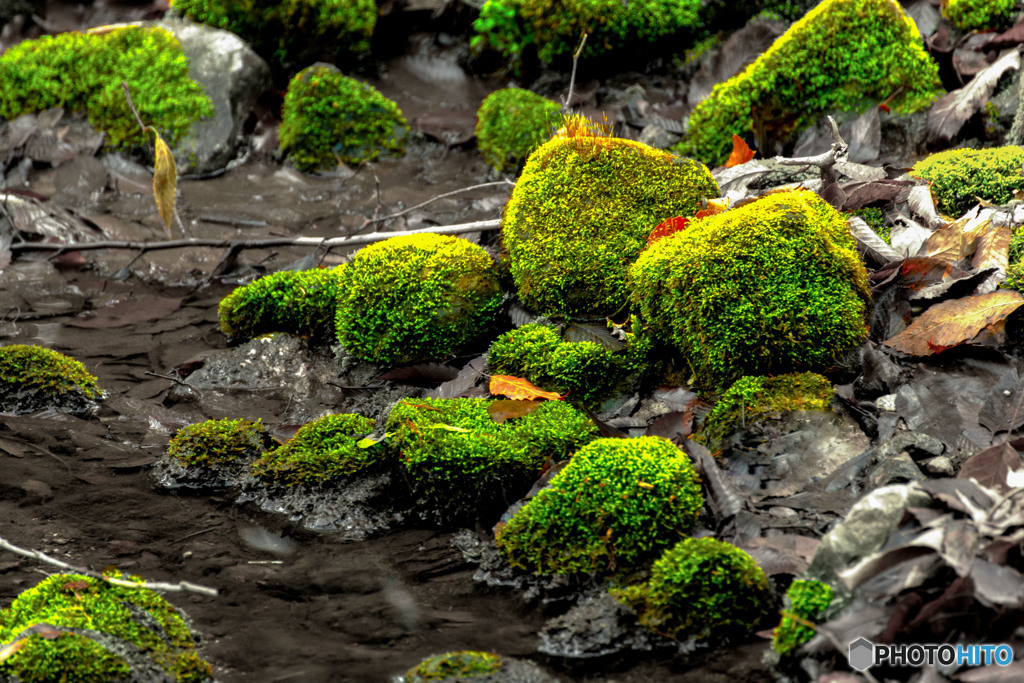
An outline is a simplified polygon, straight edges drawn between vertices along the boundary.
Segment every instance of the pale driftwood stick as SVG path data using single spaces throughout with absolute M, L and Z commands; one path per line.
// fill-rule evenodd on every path
M 435 196 L 418 204 L 389 215 L 377 217 L 372 219 L 365 219 L 361 227 L 374 223 L 379 223 L 388 220 L 400 217 L 413 211 L 436 201 L 469 191 L 499 186 L 506 186 L 515 187 L 515 182 L 508 180 L 483 183 L 458 189 Z
M 217 589 L 196 584 L 186 581 L 181 581 L 177 583 L 155 582 L 136 582 L 105 576 L 99 572 L 74 566 L 39 551 L 29 550 L 14 545 L 0 536 L 0 547 L 16 554 L 41 561 L 71 572 L 106 581 L 111 584 L 133 588 L 145 588 L 158 591 L 179 592 L 185 591 L 215 597 L 219 594 Z
M 776 156 L 775 160 L 778 164 L 798 166 L 808 165 L 817 167 L 823 171 L 832 169 L 835 164 L 848 161 L 849 149 L 848 145 L 842 137 L 834 118 L 828 115 L 827 121 L 831 130 L 833 144 L 830 150 L 821 154 L 809 157 L 791 158 Z

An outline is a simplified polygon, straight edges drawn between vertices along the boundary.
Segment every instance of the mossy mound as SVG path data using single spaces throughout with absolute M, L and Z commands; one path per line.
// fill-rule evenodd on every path
M 748 204 L 692 223 L 686 230 L 658 241 L 640 255 L 630 272 L 635 306 L 639 308 L 645 334 L 671 344 L 695 375 L 700 386 L 720 391 L 743 375 L 777 375 L 827 366 L 863 339 L 869 312 L 869 293 L 865 269 L 847 229 L 846 218 L 810 191 L 799 189 L 768 194 Z
M 1016 4 L 1015 0 L 942 0 L 941 7 L 941 15 L 959 28 L 966 31 L 977 29 L 995 28 L 1009 23 L 1012 18 Z
M 493 92 L 484 99 L 478 110 L 475 131 L 479 151 L 484 160 L 499 172 L 513 172 L 518 170 L 531 152 L 550 138 L 560 121 L 559 113 L 561 108 L 559 104 L 526 90 L 518 88 L 505 88 Z
M 426 683 L 430 681 L 460 680 L 464 678 L 486 676 L 498 672 L 502 667 L 502 659 L 497 655 L 489 652 L 479 651 L 456 651 L 434 656 L 427 659 L 405 673 L 403 679 L 403 683 Z
M 337 339 L 352 356 L 374 363 L 389 364 L 438 359 L 455 352 L 488 331 L 502 301 L 496 265 L 482 248 L 462 238 L 432 234 L 392 237 L 361 249 L 341 273 L 336 320 Z
M 184 467 L 204 468 L 230 464 L 253 457 L 261 451 L 264 445 L 265 429 L 260 420 L 253 422 L 241 419 L 220 419 L 193 424 L 180 429 L 169 442 L 168 455 Z
M 198 656 L 195 642 L 184 620 L 172 606 L 152 590 L 112 585 L 106 581 L 82 575 L 55 574 L 17 596 L 8 608 L 0 610 L 0 643 L 9 643 L 22 637 L 24 645 L 0 664 L 0 677 L 7 674 L 24 683 L 47 683 L 55 681 L 104 681 L 127 680 L 132 673 L 153 675 L 156 666 L 174 681 L 205 681 L 211 679 L 212 667 Z M 113 578 L 132 580 L 114 571 Z
M 501 335 L 491 344 L 488 356 L 488 367 L 492 374 L 522 377 L 543 389 L 565 394 L 570 401 L 578 401 L 591 406 L 608 397 L 624 377 L 624 362 L 599 344 L 591 342 L 569 342 L 561 339 L 555 328 L 545 325 L 529 324 Z
M 444 524 L 482 519 L 493 521 L 513 502 L 525 494 L 548 463 L 569 458 L 577 449 L 597 437 L 597 428 L 586 415 L 559 401 L 541 401 L 534 412 L 497 424 L 488 410 L 496 401 L 464 398 L 460 399 L 404 399 L 395 406 L 387 420 L 388 443 L 398 454 L 418 495 L 426 502 L 425 515 Z
M 692 636 L 699 639 L 746 635 L 757 626 L 766 612 L 771 599 L 766 574 L 746 552 L 728 543 L 711 538 L 687 538 L 677 543 L 653 564 L 650 580 L 646 584 L 611 590 L 614 596 L 635 610 L 641 623 L 659 633 L 681 640 Z
M 1024 161 L 1024 149 L 1015 145 L 1000 148 L 976 150 L 972 149 L 948 150 L 934 154 L 916 163 L 911 171 L 911 175 L 927 181 L 940 211 L 954 217 L 959 217 L 980 199 L 997 204 L 1004 204 L 1012 198 L 1014 191 L 1024 190 L 1024 176 L 1020 170 Z
M 0 57 L 0 117 L 9 120 L 22 114 L 42 111 L 58 105 L 72 111 L 86 111 L 91 125 L 106 133 L 108 145 L 117 148 L 140 148 L 148 144 L 129 109 L 121 83 L 125 81 L 129 84 L 134 102 L 144 122 L 155 127 L 169 144 L 177 142 L 194 121 L 214 114 L 212 102 L 188 75 L 189 64 L 180 44 L 168 31 L 158 28 L 126 27 L 96 34 L 71 32 L 24 41 L 9 48 Z
M 279 136 L 281 149 L 300 171 L 333 170 L 339 163 L 356 164 L 377 159 L 384 155 L 404 155 L 409 126 L 396 103 L 385 97 L 370 85 L 345 76 L 332 65 L 316 64 L 301 71 L 291 79 L 284 100 Z
M 784 609 L 780 623 L 773 631 L 772 644 L 775 651 L 781 655 L 787 655 L 800 645 L 810 640 L 815 634 L 815 629 L 803 623 L 817 619 L 830 605 L 834 596 L 833 590 L 828 584 L 815 580 L 794 580 L 785 594 L 790 604 Z
M 607 137 L 570 121 L 570 125 L 531 154 L 503 212 L 502 227 L 512 277 L 524 303 L 542 315 L 593 317 L 610 315 L 624 308 L 628 297 L 626 270 L 646 244 L 649 233 L 661 222 L 673 216 L 692 216 L 699 210 L 703 199 L 719 196 L 719 188 L 707 168 L 698 162 L 628 140 Z
M 359 445 L 360 438 L 373 431 L 375 424 L 374 420 L 357 414 L 334 414 L 324 416 L 304 425 L 284 445 L 265 453 L 249 467 L 253 476 L 269 483 L 279 483 L 287 485 L 308 484 L 331 480 L 349 475 L 379 463 L 383 448 L 379 445 Z
M 513 566 L 536 573 L 626 572 L 649 563 L 688 532 L 703 505 L 700 481 L 688 456 L 667 440 L 660 437 L 642 437 L 633 439 L 600 438 L 581 448 L 547 486 L 515 513 L 501 531 L 497 540 L 500 550 Z
M 696 106 L 689 119 L 688 135 L 676 149 L 713 166 L 724 164 L 732 148 L 732 135 L 766 134 L 783 143 L 830 111 L 862 111 L 882 100 L 896 113 L 908 113 L 920 110 L 932 102 L 941 90 L 937 64 L 928 56 L 914 21 L 908 17 L 897 0 L 823 0 L 775 41 L 757 60 L 731 79 L 716 86 L 710 96 Z
M 86 370 L 82 363 L 61 353 L 40 346 L 15 344 L 0 347 L 0 412 L 21 414 L 50 408 L 74 414 L 86 415 L 95 411 L 96 405 L 95 400 L 103 397 L 97 378 Z
M 264 276 L 247 285 L 235 289 L 220 301 L 218 308 L 220 327 L 229 338 L 246 339 L 274 332 L 283 332 L 295 336 L 325 339 L 333 336 L 333 332 L 340 273 L 344 265 L 333 269 L 318 268 L 302 271 L 281 271 Z

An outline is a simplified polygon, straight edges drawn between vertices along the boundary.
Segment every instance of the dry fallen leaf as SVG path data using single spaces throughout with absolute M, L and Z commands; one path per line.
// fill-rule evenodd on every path
M 488 413 L 492 418 L 495 423 L 501 424 L 510 419 L 521 418 L 535 411 L 540 407 L 541 403 L 536 401 L 528 400 L 495 400 L 488 407 Z
M 155 138 L 155 153 L 153 187 L 157 208 L 170 236 L 176 198 L 177 171 L 173 155 L 169 147 L 163 139 L 154 130 Z
M 672 217 L 662 222 L 655 227 L 648 236 L 647 245 L 649 246 L 658 240 L 683 230 L 688 226 L 690 219 L 683 217 Z
M 1020 54 L 1015 47 L 1008 50 L 995 62 L 982 70 L 964 87 L 950 92 L 941 98 L 932 106 L 927 115 L 926 128 L 930 141 L 943 141 L 952 139 L 961 129 L 966 122 L 987 103 L 998 82 L 1005 71 L 1020 68 Z
M 556 392 L 550 392 L 542 390 L 525 379 L 506 375 L 492 375 L 489 384 L 489 390 L 492 395 L 502 395 L 514 400 L 531 400 L 539 398 L 554 400 L 561 400 L 562 396 Z
M 976 295 L 940 303 L 928 309 L 903 331 L 883 343 L 890 347 L 913 356 L 925 356 L 934 354 L 972 340 L 984 329 L 1001 321 L 1024 303 L 1024 297 L 1016 291 L 1003 290 L 986 294 Z
M 994 269 L 995 271 L 991 276 L 978 285 L 974 293 L 981 294 L 995 291 L 998 286 L 1006 277 L 1009 265 L 1009 248 L 1011 237 L 1009 226 L 992 227 L 980 238 L 975 254 L 972 260 L 972 266 L 979 271 Z
M 734 134 L 733 137 L 733 148 L 725 165 L 727 167 L 734 167 L 743 164 L 752 159 L 755 153 L 742 138 Z

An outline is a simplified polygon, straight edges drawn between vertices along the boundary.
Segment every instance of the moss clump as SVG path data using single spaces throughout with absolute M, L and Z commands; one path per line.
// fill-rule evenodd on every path
M 40 346 L 16 344 L 0 347 L 0 411 L 15 413 L 32 412 L 50 407 L 73 413 L 88 413 L 94 406 L 93 400 L 102 398 L 103 394 L 94 375 L 88 372 L 82 363 L 61 353 Z
M 262 451 L 265 433 L 264 427 L 259 419 L 255 422 L 239 419 L 222 419 L 193 424 L 180 429 L 169 442 L 168 455 L 180 465 L 187 468 L 201 468 L 232 464 L 241 459 L 252 457 Z
M 321 339 L 331 336 L 333 330 L 340 273 L 344 265 L 333 269 L 319 268 L 302 271 L 281 271 L 264 276 L 247 285 L 235 289 L 219 302 L 218 311 L 221 329 L 231 338 L 245 339 L 275 332 L 282 332 L 297 336 Z
M 568 395 L 567 399 L 593 405 L 607 397 L 624 377 L 624 362 L 599 344 L 591 342 L 564 342 L 553 327 L 535 324 L 529 324 L 502 335 L 491 345 L 488 356 L 488 366 L 492 374 L 509 375 L 525 378 L 540 388 Z
M 523 302 L 543 315 L 596 317 L 613 314 L 625 306 L 628 296 L 626 277 L 629 264 L 636 259 L 653 228 L 669 217 L 694 215 L 704 199 L 718 196 L 719 189 L 706 166 L 636 142 L 595 134 L 592 128 L 572 122 L 530 156 L 503 213 L 502 228 L 512 276 Z
M 925 50 L 914 21 L 907 16 L 897 0 L 824 0 L 797 22 L 751 65 L 726 82 L 715 86 L 711 95 L 695 108 L 690 118 L 688 135 L 677 149 L 710 165 L 724 164 L 732 147 L 732 135 L 766 132 L 782 143 L 832 110 L 861 111 L 884 99 L 895 113 L 910 113 L 926 107 L 941 90 L 937 66 Z
M 304 425 L 284 444 L 278 448 L 265 453 L 250 466 L 251 474 L 265 481 L 292 485 L 322 482 L 352 474 L 380 462 L 381 446 L 359 447 L 358 438 L 374 430 L 375 420 L 356 414 L 334 414 L 324 416 Z
M 800 189 L 769 194 L 743 206 L 694 222 L 684 231 L 660 240 L 643 252 L 630 271 L 634 303 L 639 307 L 644 333 L 669 342 L 689 366 L 702 386 L 719 391 L 743 375 L 770 375 L 826 366 L 863 339 L 869 311 L 869 294 L 865 268 L 858 255 L 845 218 L 811 191 Z
M 336 325 L 338 340 L 352 356 L 375 363 L 390 364 L 436 359 L 455 352 L 487 331 L 502 301 L 496 265 L 483 249 L 462 238 L 432 234 L 422 234 L 390 238 L 360 250 L 342 272 L 340 279 Z
M 976 150 L 970 149 L 948 150 L 931 155 L 914 165 L 910 175 L 928 181 L 940 212 L 959 217 L 980 198 L 995 204 L 1004 204 L 1010 200 L 1014 191 L 1024 190 L 1024 175 L 1020 172 L 1024 158 L 1024 149 L 1015 145 L 1000 148 Z
M 681 640 L 692 636 L 701 639 L 745 635 L 757 625 L 766 612 L 769 596 L 767 577 L 750 555 L 731 544 L 711 538 L 688 538 L 679 542 L 654 563 L 647 584 L 612 590 L 613 595 L 636 611 L 641 623 L 659 633 Z
M 536 573 L 625 572 L 648 563 L 681 538 L 692 526 L 703 504 L 700 481 L 688 456 L 667 440 L 659 437 L 642 437 L 633 439 L 597 439 L 579 450 L 550 483 L 516 513 L 499 533 L 498 546 L 511 565 Z
M 497 424 L 488 411 L 494 401 L 483 399 L 404 399 L 395 406 L 387 420 L 388 443 L 399 455 L 418 494 L 425 499 L 431 515 L 445 523 L 468 520 L 494 518 L 526 492 L 548 463 L 564 459 L 597 436 L 597 428 L 586 415 L 559 401 L 541 401 L 535 412 Z
M 142 119 L 156 128 L 169 144 L 175 144 L 194 121 L 213 114 L 213 105 L 200 86 L 188 77 L 188 61 L 179 43 L 168 31 L 157 28 L 127 27 L 100 34 L 71 32 L 24 41 L 10 48 L 0 56 L 0 118 L 10 120 L 22 114 L 36 112 L 59 106 L 71 111 L 87 111 L 90 124 L 106 133 L 108 145 L 116 148 L 141 147 L 147 144 L 128 107 L 121 82 L 127 81 Z
M 284 100 L 279 136 L 281 149 L 301 171 L 333 169 L 341 162 L 352 164 L 376 160 L 382 155 L 404 155 L 409 127 L 397 105 L 368 84 L 346 77 L 331 65 L 316 64 L 296 74 L 290 82 Z
M 477 113 L 477 122 L 475 130 L 479 152 L 486 162 L 500 172 L 513 172 L 519 169 L 531 152 L 549 139 L 559 122 L 560 105 L 526 90 L 515 88 L 506 88 L 493 92 L 484 99 Z
M 439 681 L 484 676 L 496 673 L 502 668 L 502 659 L 497 655 L 489 652 L 479 651 L 459 651 L 434 656 L 425 660 L 404 674 L 404 683 L 426 683 L 430 681 Z
M 198 656 L 193 638 L 182 618 L 172 606 L 152 590 L 112 585 L 106 581 L 82 575 L 56 574 L 45 579 L 33 588 L 21 593 L 8 608 L 0 611 L 0 643 L 9 643 L 31 626 L 44 624 L 64 633 L 56 637 L 36 633 L 26 636 L 22 648 L 0 663 L 0 675 L 10 675 L 25 683 L 107 681 L 128 679 L 132 668 L 129 659 L 148 659 L 176 681 L 207 681 L 212 674 L 211 666 Z M 83 633 L 73 633 L 70 629 L 87 629 L 105 635 L 103 639 L 94 639 Z M 130 647 L 120 647 L 120 643 L 140 649 L 139 655 L 129 655 Z M 133 579 L 114 571 L 112 578 Z
M 803 623 L 817 619 L 830 605 L 834 595 L 833 590 L 828 584 L 815 580 L 794 580 L 787 591 L 786 596 L 791 608 L 784 610 L 780 624 L 773 630 L 772 645 L 776 652 L 783 656 L 788 654 L 800 645 L 810 640 L 815 635 L 815 629 Z
M 995 28 L 1010 22 L 1016 4 L 1015 0 L 942 0 L 941 7 L 941 15 L 959 28 L 966 31 L 977 29 Z

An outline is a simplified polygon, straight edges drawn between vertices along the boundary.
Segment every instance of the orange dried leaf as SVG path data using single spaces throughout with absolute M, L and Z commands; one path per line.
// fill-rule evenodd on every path
M 501 424 L 510 419 L 514 419 L 523 417 L 536 411 L 542 403 L 530 400 L 495 400 L 488 407 L 488 412 L 495 423 Z
M 661 239 L 675 233 L 683 230 L 688 226 L 690 219 L 680 216 L 667 219 L 654 228 L 649 235 L 647 242 L 648 246 Z
M 1024 304 L 1024 297 L 1016 291 L 1002 290 L 995 292 L 948 301 L 932 306 L 903 331 L 883 343 L 904 353 L 916 356 L 925 356 L 934 354 L 972 340 L 983 330 L 1002 321 L 1011 313 Z
M 729 207 L 729 199 L 711 199 L 707 201 L 707 207 L 698 211 L 693 219 L 700 219 L 720 213 L 728 209 Z
M 561 400 L 562 396 L 555 392 L 548 392 L 537 387 L 525 379 L 506 375 L 492 375 L 489 384 L 489 390 L 492 395 L 502 395 L 514 400 L 533 400 L 539 398 L 553 400 Z
M 733 148 L 725 165 L 727 167 L 734 167 L 745 163 L 751 160 L 756 152 L 750 148 L 742 138 L 734 134 L 733 137 Z

